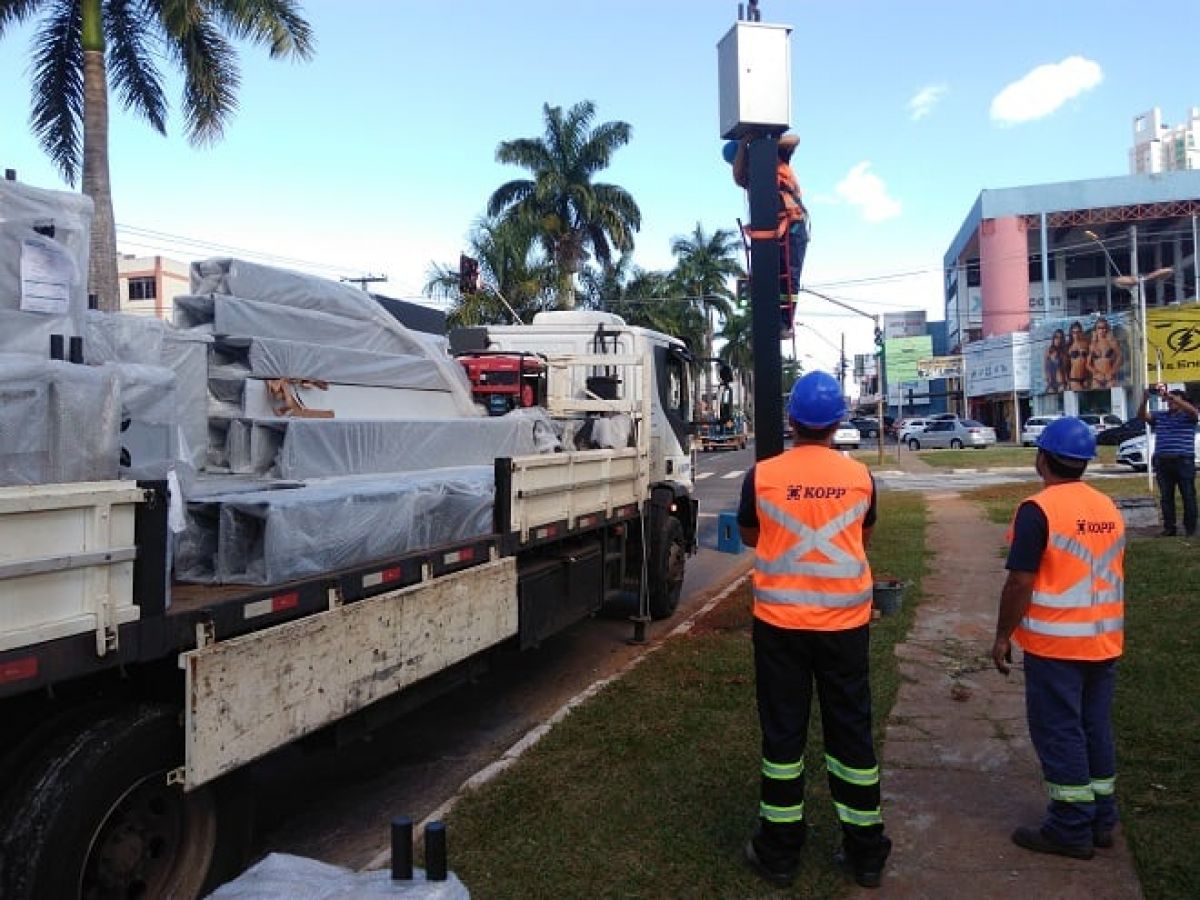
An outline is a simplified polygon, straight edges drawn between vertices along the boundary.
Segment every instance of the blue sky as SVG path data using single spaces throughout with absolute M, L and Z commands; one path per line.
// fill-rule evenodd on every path
M 745 218 L 745 195 L 731 183 L 718 132 L 716 44 L 736 20 L 737 3 L 729 0 L 309 0 L 303 6 L 317 37 L 317 55 L 311 63 L 271 62 L 259 47 L 242 47 L 240 108 L 223 141 L 205 149 L 188 146 L 175 119 L 166 140 L 115 108 L 111 125 L 112 173 L 120 249 L 192 258 L 211 253 L 146 231 L 321 265 L 330 275 L 388 274 L 382 292 L 417 299 L 431 263 L 454 260 L 494 188 L 524 172 L 494 162 L 500 141 L 543 134 L 542 106 L 594 101 L 598 121 L 621 120 L 632 125 L 632 138 L 603 178 L 630 190 L 644 214 L 634 257 L 642 268 L 669 268 L 671 239 L 701 224 L 710 232 Z M 791 25 L 793 129 L 803 138 L 794 160 L 812 214 L 814 233 L 804 276 L 805 284 L 874 312 L 921 308 L 941 319 L 941 257 L 980 189 L 1126 174 L 1133 116 L 1158 105 L 1173 125 L 1200 99 L 1193 47 L 1200 30 L 1200 3 L 1178 0 L 1140 6 L 1114 0 L 1011 0 L 1001 3 L 966 0 L 761 0 L 764 21 Z M 52 188 L 63 184 L 28 133 L 28 29 L 10 32 L 0 46 L 0 165 L 17 169 L 23 181 Z M 842 332 L 850 352 L 866 352 L 871 345 L 870 324 L 814 298 L 801 310 L 800 351 L 829 367 Z

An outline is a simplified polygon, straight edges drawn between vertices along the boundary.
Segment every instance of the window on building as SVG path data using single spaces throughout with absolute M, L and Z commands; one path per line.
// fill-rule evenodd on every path
M 1103 278 L 1107 273 L 1112 274 L 1106 258 L 1102 252 L 1092 253 L 1072 254 L 1066 258 L 1066 275 L 1069 280 L 1088 278 Z
M 154 277 L 131 277 L 129 280 L 129 300 L 136 301 L 154 300 L 156 297 L 156 285 Z
M 1042 279 L 1042 267 L 1040 255 L 1033 255 L 1030 259 L 1028 276 L 1031 282 L 1040 282 Z M 1053 257 L 1049 260 L 1048 271 L 1048 278 L 1052 280 L 1056 279 L 1056 261 Z
M 977 287 L 981 286 L 980 267 L 978 260 L 969 260 L 966 265 L 967 287 Z

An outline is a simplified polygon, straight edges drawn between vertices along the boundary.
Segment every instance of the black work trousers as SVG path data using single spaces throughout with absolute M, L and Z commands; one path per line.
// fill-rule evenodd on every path
M 831 794 L 843 832 L 843 847 L 849 859 L 868 862 L 887 853 L 882 845 L 883 827 L 880 811 L 879 769 L 872 742 L 869 673 L 869 631 L 867 625 L 843 631 L 814 631 L 779 628 L 755 618 L 753 627 L 757 701 L 762 737 L 762 770 L 759 832 L 755 842 L 760 858 L 769 865 L 792 864 L 806 837 L 803 808 L 805 786 L 804 761 L 814 684 L 820 706 L 825 745 L 825 761 Z

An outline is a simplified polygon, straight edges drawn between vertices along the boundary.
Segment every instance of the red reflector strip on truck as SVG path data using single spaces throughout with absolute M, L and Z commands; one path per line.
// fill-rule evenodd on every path
M 475 551 L 473 547 L 466 547 L 458 550 L 449 552 L 443 555 L 443 563 L 447 565 L 470 561 L 474 558 Z
M 362 587 L 373 587 L 400 580 L 402 576 L 402 569 L 395 567 L 378 572 L 364 575 L 362 579 Z
M 261 600 L 245 604 L 244 609 L 244 618 L 248 619 L 293 608 L 299 605 L 299 594 L 295 592 L 278 595 Z
M 0 662 L 0 685 L 30 679 L 38 676 L 39 662 L 36 655 Z

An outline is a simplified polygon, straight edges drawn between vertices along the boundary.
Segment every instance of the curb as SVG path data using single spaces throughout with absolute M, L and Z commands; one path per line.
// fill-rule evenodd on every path
M 534 746 L 574 709 L 634 669 L 671 639 L 687 633 L 693 628 L 697 620 L 708 613 L 750 578 L 750 573 L 746 572 L 737 577 L 659 639 L 643 653 L 628 662 L 617 671 L 594 682 L 568 700 L 547 719 L 530 730 L 495 760 L 465 780 L 451 797 L 414 827 L 414 833 L 423 833 L 427 824 L 444 818 L 466 793 L 487 783 L 516 763 L 523 754 Z M 392 849 L 388 846 L 376 854 L 359 872 L 383 868 L 390 860 Z

